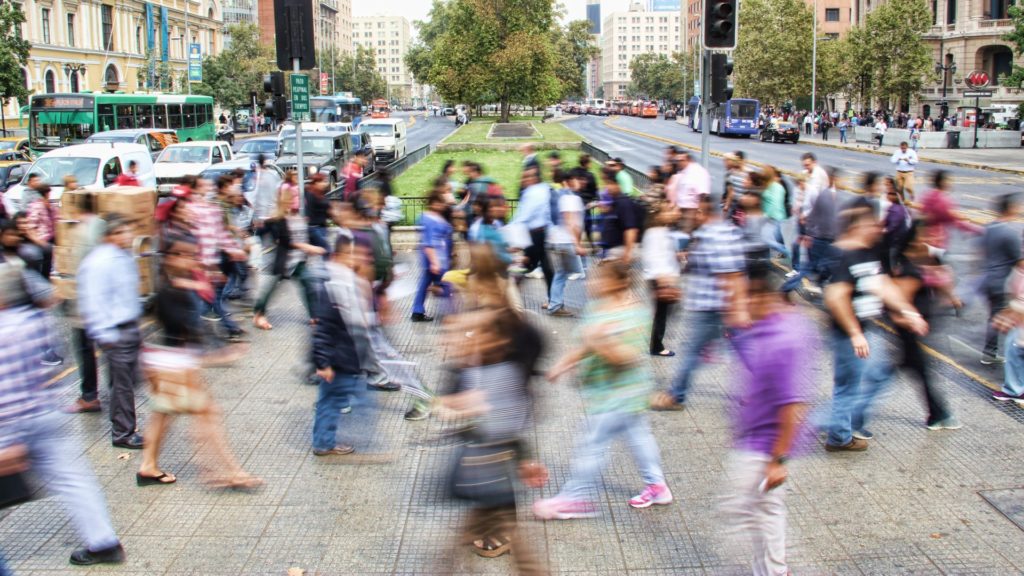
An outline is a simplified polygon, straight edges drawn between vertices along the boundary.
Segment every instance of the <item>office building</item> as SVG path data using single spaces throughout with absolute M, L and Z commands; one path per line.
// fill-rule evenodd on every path
M 412 33 L 409 20 L 402 16 L 377 16 L 354 17 L 352 25 L 352 37 L 353 47 L 360 46 L 374 49 L 378 71 L 387 83 L 390 99 L 409 104 L 413 97 L 413 81 L 411 73 L 405 63 L 404 59 L 411 45 Z
M 626 92 L 631 80 L 630 63 L 636 56 L 649 53 L 661 54 L 670 57 L 679 50 L 681 40 L 680 11 L 645 11 L 642 4 L 634 2 L 629 11 L 612 13 L 606 16 L 602 22 L 601 53 L 601 81 L 604 88 L 604 98 L 611 100 L 626 97 Z

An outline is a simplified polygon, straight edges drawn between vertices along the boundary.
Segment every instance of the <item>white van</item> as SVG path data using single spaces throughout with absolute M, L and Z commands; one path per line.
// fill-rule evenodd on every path
M 359 126 L 359 131 L 370 135 L 375 157 L 378 162 L 382 161 L 391 162 L 403 158 L 407 152 L 407 124 L 403 118 L 380 118 L 378 119 L 367 119 L 362 121 Z
M 71 174 L 77 178 L 79 186 L 88 190 L 98 191 L 112 185 L 120 174 L 127 171 L 129 163 L 134 160 L 137 164 L 137 176 L 141 186 L 156 189 L 156 178 L 152 158 L 148 147 L 133 143 L 98 143 L 67 146 L 47 152 L 34 162 L 20 183 L 8 189 L 3 198 L 5 208 L 11 214 L 26 209 L 25 202 L 32 200 L 24 196 L 29 175 L 38 174 L 51 188 L 50 201 L 57 204 L 63 192 L 63 177 Z

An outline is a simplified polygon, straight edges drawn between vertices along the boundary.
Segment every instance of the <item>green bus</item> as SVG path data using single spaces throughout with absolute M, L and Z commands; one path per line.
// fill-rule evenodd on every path
M 64 146 L 83 143 L 92 134 L 109 130 L 157 128 L 176 130 L 179 142 L 215 140 L 216 128 L 212 97 L 195 95 L 76 93 L 32 95 L 29 107 L 29 128 L 30 148 L 36 155 Z

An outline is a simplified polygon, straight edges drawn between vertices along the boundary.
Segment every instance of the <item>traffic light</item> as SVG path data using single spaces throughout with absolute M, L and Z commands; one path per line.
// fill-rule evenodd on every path
M 705 49 L 731 50 L 736 48 L 736 43 L 738 23 L 738 14 L 739 0 L 705 0 L 705 10 L 703 22 L 704 30 L 703 44 Z
M 287 100 L 284 95 L 274 95 L 272 106 L 274 117 L 278 122 L 284 122 L 287 118 Z
M 733 58 L 729 55 L 716 53 L 711 55 L 711 101 L 717 104 L 721 104 L 732 98 L 733 92 L 733 83 L 731 77 L 734 66 Z
M 284 72 L 272 72 L 263 76 L 263 91 L 272 95 L 282 95 L 285 93 L 284 82 Z
M 274 0 L 273 5 L 275 29 L 277 66 L 280 70 L 293 71 L 293 59 L 299 59 L 299 69 L 308 70 L 316 67 L 316 58 L 314 40 L 313 4 L 310 0 Z

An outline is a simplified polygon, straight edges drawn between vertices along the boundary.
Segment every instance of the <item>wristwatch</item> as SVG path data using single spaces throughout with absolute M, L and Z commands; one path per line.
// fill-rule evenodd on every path
M 784 455 L 778 455 L 773 458 L 772 462 L 781 465 L 786 465 L 789 459 L 788 456 L 783 454 Z

